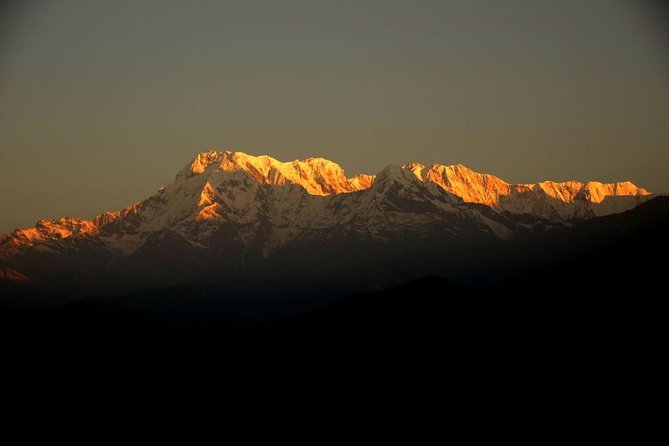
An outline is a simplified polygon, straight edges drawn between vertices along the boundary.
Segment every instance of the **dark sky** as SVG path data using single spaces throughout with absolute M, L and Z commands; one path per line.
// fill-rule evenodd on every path
M 28 0 L 4 3 L 0 10 L 0 232 L 33 225 L 38 219 L 69 215 L 89 218 L 105 210 L 117 209 L 151 195 L 202 149 L 229 148 L 286 160 L 319 155 L 339 162 L 349 174 L 379 171 L 384 165 L 411 162 L 461 164 L 516 182 L 577 179 L 630 180 L 653 191 L 669 192 L 669 42 L 664 13 L 654 3 L 641 0 L 283 1 L 224 1 Z

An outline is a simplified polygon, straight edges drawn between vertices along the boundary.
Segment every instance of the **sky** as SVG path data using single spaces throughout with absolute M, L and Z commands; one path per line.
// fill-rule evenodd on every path
M 338 162 L 349 174 L 378 172 L 387 164 L 421 163 L 461 164 L 515 182 L 582 180 L 630 180 L 652 191 L 669 192 L 669 18 L 658 2 L 639 0 L 545 0 L 269 1 L 27 0 L 1 3 L 0 10 L 0 233 L 62 216 L 88 218 L 107 210 L 119 209 L 153 194 L 202 150 L 233 149 L 256 155 L 267 154 L 283 161 L 320 155 Z

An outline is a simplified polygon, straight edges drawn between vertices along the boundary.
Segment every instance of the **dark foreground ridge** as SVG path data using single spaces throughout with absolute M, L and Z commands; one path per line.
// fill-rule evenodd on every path
M 578 339 L 583 342 L 598 333 L 607 332 L 610 337 L 624 336 L 627 330 L 637 330 L 644 315 L 654 304 L 644 296 L 616 298 L 605 294 L 580 297 L 550 293 L 527 293 L 522 291 L 501 295 L 499 290 L 462 288 L 443 278 L 430 276 L 403 285 L 379 291 L 351 295 L 314 308 L 284 304 L 221 299 L 216 289 L 189 286 L 150 290 L 136 295 L 104 299 L 95 298 L 58 308 L 9 314 L 6 326 L 10 348 L 31 352 L 43 350 L 94 354 L 121 353 L 125 355 L 149 350 L 153 353 L 172 352 L 225 351 L 227 355 L 254 353 L 259 355 L 294 352 L 307 352 L 318 355 L 344 350 L 352 354 L 373 350 L 377 353 L 397 349 L 407 351 L 448 347 L 464 351 L 472 346 L 479 348 L 507 345 L 513 348 L 545 348 L 549 344 Z M 621 316 L 627 321 L 625 326 L 620 325 Z
M 669 199 L 661 197 L 626 213 L 590 220 L 571 227 L 520 241 L 511 249 L 495 254 L 505 259 L 499 278 L 481 286 L 464 285 L 438 275 L 430 275 L 399 285 L 355 294 L 349 287 L 325 287 L 317 277 L 303 283 L 303 288 L 293 287 L 294 281 L 164 286 L 121 295 L 91 297 L 58 307 L 3 312 L 6 339 L 11 353 L 36 357 L 48 356 L 88 358 L 92 356 L 144 357 L 148 355 L 202 354 L 215 361 L 251 355 L 256 359 L 294 353 L 303 358 L 341 353 L 350 356 L 390 352 L 394 355 L 456 351 L 463 355 L 504 355 L 500 359 L 566 347 L 577 355 L 600 355 L 620 348 L 643 352 L 656 338 L 659 298 L 655 291 L 665 289 L 666 262 L 652 260 L 664 258 L 669 247 L 667 230 Z

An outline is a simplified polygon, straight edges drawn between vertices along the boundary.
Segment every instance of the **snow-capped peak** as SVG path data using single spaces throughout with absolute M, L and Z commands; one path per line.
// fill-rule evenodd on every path
M 435 183 L 448 192 L 461 198 L 466 202 L 484 204 L 500 211 L 507 211 L 513 213 L 528 213 L 551 219 L 583 218 L 628 210 L 647 198 L 650 193 L 628 181 L 615 183 L 585 182 L 572 181 L 558 182 L 548 181 L 532 184 L 511 184 L 493 175 L 480 173 L 460 164 L 454 165 L 433 164 L 430 168 L 418 163 L 409 163 L 402 167 L 410 171 L 421 181 Z
M 175 181 L 147 199 L 116 212 L 107 212 L 90 221 L 69 218 L 38 222 L 35 227 L 0 236 L 0 260 L 13 259 L 26 249 L 44 249 L 82 239 L 95 239 L 124 253 L 131 253 L 145 242 L 149 234 L 167 231 L 178 233 L 193 243 L 203 244 L 225 224 L 241 229 L 237 239 L 249 244 L 259 236 L 269 244 L 279 245 L 317 228 L 334 228 L 366 215 L 375 216 L 377 211 L 400 210 L 409 211 L 413 218 L 430 220 L 429 213 L 434 211 L 466 215 L 481 212 L 465 203 L 483 204 L 498 212 L 533 215 L 545 219 L 560 220 L 591 217 L 626 211 L 651 197 L 648 191 L 629 182 L 606 183 L 569 181 L 565 182 L 546 181 L 534 184 L 511 184 L 493 175 L 476 172 L 462 165 L 433 164 L 429 167 L 419 163 L 385 167 L 378 175 L 359 175 L 349 178 L 338 164 L 320 157 L 283 162 L 269 156 L 253 156 L 242 152 L 210 150 L 200 153 L 178 173 Z M 490 212 L 482 221 L 491 228 Z M 388 219 L 388 214 L 379 214 L 377 219 Z M 493 231 L 499 235 L 505 232 L 498 228 Z M 388 220 L 388 228 L 398 222 Z
M 413 162 L 404 165 L 401 169 L 410 172 L 420 181 L 435 184 L 466 202 L 484 204 L 497 210 L 515 213 L 533 213 L 546 218 L 563 218 L 584 217 L 628 210 L 650 193 L 644 189 L 636 186 L 632 182 L 604 183 L 593 181 L 584 183 L 576 181 L 557 182 L 547 181 L 531 184 L 511 184 L 496 176 L 477 172 L 461 164 L 447 165 L 435 163 L 428 167 L 420 163 Z M 349 178 L 338 164 L 326 159 L 317 157 L 284 162 L 266 155 L 254 156 L 242 152 L 229 150 L 221 151 L 210 150 L 201 153 L 177 175 L 177 180 L 187 179 L 197 175 L 236 171 L 244 172 L 261 184 L 279 185 L 292 184 L 302 186 L 309 194 L 322 196 L 353 192 L 368 189 L 378 178 L 373 175 L 359 175 Z M 590 204 L 576 210 L 571 204 L 576 202 Z M 392 172 L 384 172 L 378 175 L 385 176 Z M 623 195 L 630 198 L 615 198 Z
M 181 170 L 177 176 L 177 181 L 190 178 L 197 175 L 229 171 L 244 171 L 261 184 L 281 185 L 288 184 L 301 185 L 310 195 L 330 195 L 357 191 L 370 187 L 374 177 L 370 175 L 358 175 L 349 179 L 342 168 L 337 164 L 324 158 L 316 157 L 288 162 L 282 162 L 266 155 L 254 156 L 238 151 L 218 151 L 212 150 L 198 154 L 194 160 Z

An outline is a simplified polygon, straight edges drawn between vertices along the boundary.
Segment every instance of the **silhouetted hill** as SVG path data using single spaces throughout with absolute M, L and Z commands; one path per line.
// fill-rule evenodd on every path
M 440 330 L 449 317 L 449 311 L 460 306 L 463 298 L 468 295 L 473 298 L 476 293 L 472 290 L 465 290 L 449 281 L 437 276 L 429 276 L 395 287 L 380 291 L 355 294 L 341 299 L 300 317 L 289 318 L 262 328 L 255 335 L 267 335 L 267 338 L 275 340 L 284 337 L 283 341 L 290 344 L 349 341 L 358 342 L 375 338 L 384 338 L 388 340 L 396 338 L 409 338 Z
M 667 269 L 666 254 L 669 248 L 669 197 L 658 197 L 626 212 L 574 223 L 571 228 L 562 228 L 540 234 L 534 234 L 508 248 L 509 262 L 505 267 L 509 269 L 507 277 L 502 279 L 496 286 L 520 290 L 534 289 L 538 293 L 554 293 L 587 292 L 601 294 L 611 293 L 635 295 L 666 286 L 664 279 Z
M 499 280 L 489 280 L 485 286 L 464 286 L 434 274 L 396 286 L 371 291 L 370 282 L 349 277 L 312 278 L 288 277 L 265 282 L 241 280 L 217 285 L 201 284 L 166 286 L 120 295 L 91 297 L 64 306 L 33 311 L 3 312 L 5 331 L 10 350 L 24 354 L 32 352 L 83 352 L 87 355 L 124 355 L 198 353 L 229 358 L 251 354 L 261 358 L 294 353 L 306 357 L 327 355 L 331 353 L 363 355 L 373 352 L 391 352 L 457 355 L 461 357 L 488 355 L 502 361 L 539 351 L 571 348 L 573 355 L 612 354 L 616 345 L 629 345 L 630 339 L 655 339 L 658 291 L 665 287 L 666 262 L 662 262 L 668 247 L 669 198 L 659 197 L 625 213 L 585 221 L 568 228 L 535 235 L 498 247 L 499 251 L 481 254 L 484 264 L 499 266 L 494 272 Z M 361 268 L 357 277 L 364 278 L 366 270 Z M 368 292 L 352 293 L 357 288 Z

